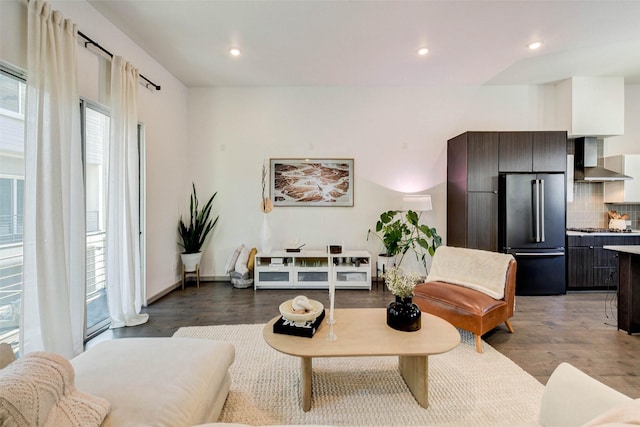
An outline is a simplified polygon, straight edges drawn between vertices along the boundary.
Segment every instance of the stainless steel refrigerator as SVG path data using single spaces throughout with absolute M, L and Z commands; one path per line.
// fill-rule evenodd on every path
M 517 262 L 516 295 L 549 295 L 566 293 L 565 264 L 565 244 L 566 192 L 565 177 L 564 173 L 540 173 L 522 174 L 511 173 L 499 175 L 499 231 L 498 236 L 499 250 L 514 255 Z

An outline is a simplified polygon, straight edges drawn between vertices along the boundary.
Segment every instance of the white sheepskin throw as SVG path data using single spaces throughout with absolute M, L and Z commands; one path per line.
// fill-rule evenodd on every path
M 505 280 L 509 262 L 514 259 L 512 255 L 481 250 L 444 246 L 440 246 L 435 252 L 430 271 L 426 281 L 441 281 L 471 288 L 484 293 L 496 299 L 502 299 L 504 295 Z
M 109 402 L 104 399 L 79 392 L 74 385 L 75 374 L 72 365 L 63 357 L 53 353 L 33 352 L 15 361 L 0 371 L 0 425 L 14 427 L 85 427 L 100 426 L 110 408 Z

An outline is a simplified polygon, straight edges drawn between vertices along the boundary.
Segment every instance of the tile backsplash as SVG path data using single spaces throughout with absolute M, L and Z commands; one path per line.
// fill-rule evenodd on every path
M 604 204 L 604 183 L 600 182 L 573 182 L 574 197 L 573 201 L 567 203 L 567 228 L 585 228 L 589 227 L 600 228 L 608 228 L 609 219 L 607 211 L 614 210 L 621 214 L 625 213 L 629 215 L 632 229 L 640 229 L 640 204 Z M 598 138 L 598 163 L 602 167 L 603 147 L 603 140 Z M 567 146 L 567 154 L 575 154 L 575 149 L 574 140 L 569 140 Z
M 640 205 L 634 204 L 604 204 L 604 184 L 601 182 L 590 183 L 582 182 L 573 182 L 574 198 L 573 202 L 567 203 L 567 227 L 576 228 L 592 227 L 603 228 L 607 228 L 609 220 L 607 212 L 610 210 L 614 210 L 621 214 L 625 213 L 629 215 L 632 229 L 640 229 Z

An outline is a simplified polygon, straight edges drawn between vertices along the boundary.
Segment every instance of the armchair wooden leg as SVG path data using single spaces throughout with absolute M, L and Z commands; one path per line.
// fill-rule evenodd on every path
M 505 324 L 507 327 L 510 333 L 514 333 L 514 330 L 510 322 L 510 320 L 507 320 L 506 319 Z
M 481 336 L 479 335 L 475 335 L 476 349 L 478 353 L 482 353 L 482 343 Z

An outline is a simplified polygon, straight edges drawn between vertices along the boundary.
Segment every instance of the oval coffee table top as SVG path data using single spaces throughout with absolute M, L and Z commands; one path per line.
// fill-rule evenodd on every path
M 313 338 L 292 336 L 273 332 L 273 324 L 280 316 L 275 317 L 264 326 L 263 333 L 264 339 L 271 347 L 283 353 L 301 357 L 386 356 L 392 355 L 407 356 L 418 356 L 444 353 L 456 347 L 460 341 L 460 335 L 457 329 L 445 320 L 430 314 L 422 312 L 421 329 L 413 332 L 403 332 L 392 329 L 386 323 L 386 308 L 358 308 L 356 309 L 334 309 L 334 317 L 337 322 L 333 325 L 337 340 L 333 341 L 325 340 L 331 326 L 326 323 L 329 317 L 328 312 Z

